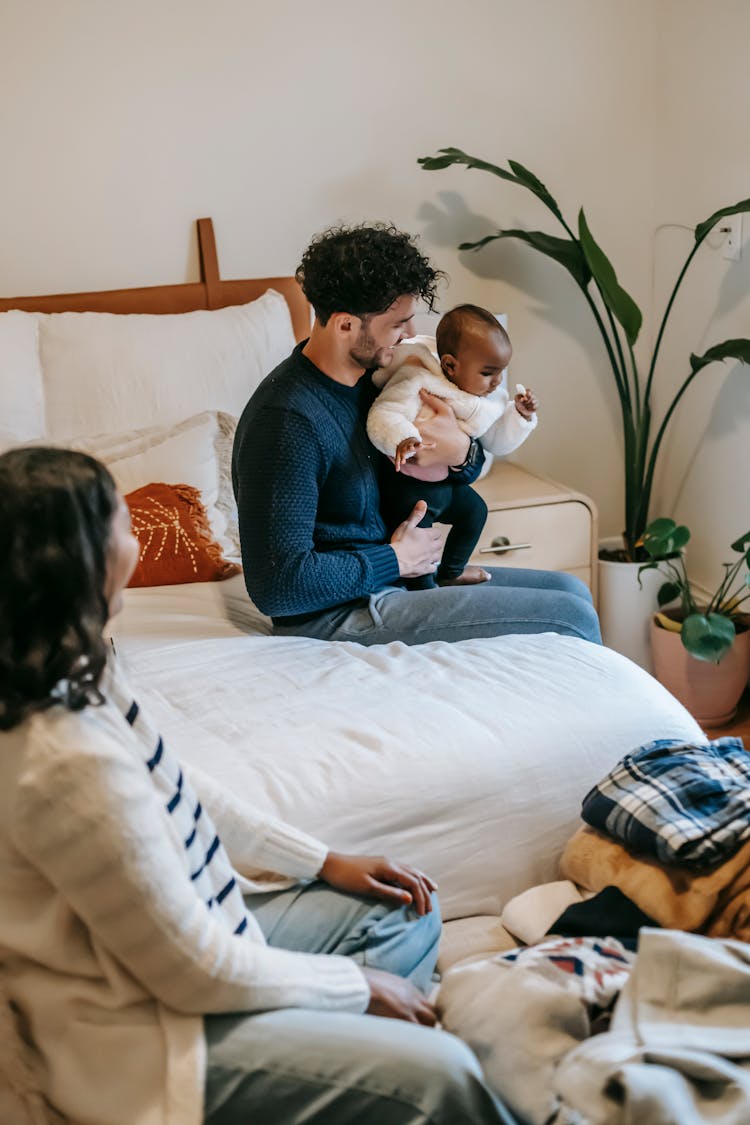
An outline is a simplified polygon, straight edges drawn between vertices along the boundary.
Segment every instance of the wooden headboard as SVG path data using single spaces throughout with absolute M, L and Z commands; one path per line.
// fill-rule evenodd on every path
M 270 287 L 283 294 L 289 305 L 295 337 L 298 341 L 308 336 L 310 331 L 310 307 L 299 285 L 293 277 L 279 277 L 222 281 L 220 277 L 212 218 L 202 218 L 197 220 L 201 281 L 193 283 L 82 293 L 10 298 L 0 298 L 0 312 L 14 309 L 37 312 L 87 311 L 121 313 L 178 313 L 202 309 L 212 309 L 246 303 L 255 299 Z

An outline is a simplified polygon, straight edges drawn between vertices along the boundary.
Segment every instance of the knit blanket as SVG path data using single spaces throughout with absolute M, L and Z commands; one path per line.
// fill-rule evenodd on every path
M 583 802 L 582 818 L 591 826 L 610 836 L 634 853 L 655 859 L 661 863 L 698 868 L 712 867 L 727 860 L 750 838 L 750 757 L 739 738 L 726 737 L 704 744 L 681 743 L 670 739 L 655 740 L 626 755 L 614 769 L 588 793 Z
M 611 1010 L 637 959 L 614 939 L 556 937 L 534 946 L 459 965 L 446 972 L 436 1000 L 443 1027 L 468 1043 L 479 1058 L 488 1081 L 499 1092 L 514 1115 L 530 1125 L 548 1125 L 559 1104 L 554 1089 L 555 1072 L 567 1054 L 608 1023 Z

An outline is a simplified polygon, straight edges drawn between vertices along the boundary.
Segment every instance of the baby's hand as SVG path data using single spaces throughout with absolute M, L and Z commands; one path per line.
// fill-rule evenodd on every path
M 516 394 L 514 399 L 515 407 L 519 414 L 527 420 L 530 420 L 539 407 L 538 400 L 531 390 L 520 384 L 516 384 Z
M 401 471 L 402 465 L 421 447 L 422 443 L 418 438 L 413 437 L 409 437 L 402 440 L 396 447 L 394 462 L 394 466 L 397 472 Z

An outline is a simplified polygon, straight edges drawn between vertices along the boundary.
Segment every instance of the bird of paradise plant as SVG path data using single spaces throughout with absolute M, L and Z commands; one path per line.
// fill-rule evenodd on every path
M 690 369 L 658 422 L 653 417 L 651 400 L 657 361 L 667 322 L 685 274 L 707 235 L 722 218 L 750 210 L 750 198 L 718 210 L 695 228 L 694 243 L 679 274 L 662 318 L 645 377 L 641 377 L 634 351 L 642 323 L 642 313 L 635 301 L 620 285 L 611 262 L 592 234 L 582 207 L 578 214 L 577 234 L 566 221 L 556 201 L 543 183 L 518 161 L 508 160 L 508 170 L 474 157 L 454 147 L 440 149 L 437 155 L 418 159 L 424 170 L 433 171 L 456 165 L 481 170 L 526 189 L 536 196 L 565 229 L 565 238 L 539 231 L 505 228 L 474 242 L 461 243 L 459 250 L 477 250 L 499 239 L 516 238 L 562 265 L 580 288 L 595 320 L 607 354 L 619 399 L 623 426 L 625 470 L 625 512 L 623 538 L 624 557 L 631 562 L 649 558 L 641 542 L 647 526 L 656 465 L 666 430 L 682 397 L 699 372 L 716 361 L 733 359 L 750 364 L 750 338 L 730 339 L 709 348 L 702 355 L 690 354 Z

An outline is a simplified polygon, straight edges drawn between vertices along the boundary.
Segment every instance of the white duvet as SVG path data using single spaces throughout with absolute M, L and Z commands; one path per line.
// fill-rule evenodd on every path
M 582 797 L 623 753 L 654 737 L 704 738 L 697 724 L 657 681 L 622 656 L 588 642 L 547 634 L 408 647 L 399 643 L 374 647 L 269 636 L 268 622 L 248 601 L 241 575 L 222 583 L 127 590 L 125 609 L 114 625 L 116 648 L 141 699 L 181 757 L 198 764 L 243 797 L 316 835 L 337 849 L 384 851 L 420 866 L 437 879 L 445 918 L 499 913 L 506 900 L 531 885 L 555 878 L 558 855 L 577 824 Z

